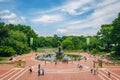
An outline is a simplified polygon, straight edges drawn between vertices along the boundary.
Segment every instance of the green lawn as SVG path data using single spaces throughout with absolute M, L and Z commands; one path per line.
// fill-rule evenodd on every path
M 0 57 L 0 61 L 4 61 L 9 60 L 5 57 Z
M 56 52 L 57 50 L 57 48 L 39 48 L 38 47 L 37 52 Z
M 39 48 L 38 47 L 37 52 L 57 52 L 58 50 L 58 48 Z M 82 50 L 61 50 L 64 52 L 85 52 Z

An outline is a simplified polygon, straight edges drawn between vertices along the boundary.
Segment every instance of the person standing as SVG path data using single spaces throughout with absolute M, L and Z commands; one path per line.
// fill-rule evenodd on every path
M 93 68 L 91 68 L 91 73 L 93 73 Z
M 45 61 L 45 66 L 46 64 L 46 59 Z
M 42 69 L 42 74 L 44 77 L 44 69 Z
M 38 69 L 38 76 L 40 76 L 40 69 Z
M 40 63 L 38 66 L 38 69 L 40 69 Z
M 97 75 L 98 73 L 98 69 L 96 68 L 94 68 L 94 75 Z
M 68 58 L 67 60 L 67 65 L 68 63 Z
M 85 62 L 87 61 L 87 57 L 84 56 Z

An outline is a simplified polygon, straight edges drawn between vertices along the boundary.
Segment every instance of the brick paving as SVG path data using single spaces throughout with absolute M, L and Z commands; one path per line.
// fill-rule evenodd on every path
M 35 53 L 30 53 L 32 54 L 28 54 L 15 57 L 14 61 L 15 60 L 22 60 L 26 61 L 26 67 L 24 68 L 13 68 L 13 66 L 6 66 L 0 65 L 0 80 L 89 80 L 87 79 L 91 80 L 112 80 L 112 78 L 110 79 L 108 77 L 106 73 L 108 71 L 104 72 L 106 70 L 98 70 L 101 72 L 97 75 L 93 75 L 90 71 L 91 68 L 93 68 L 93 60 L 98 59 L 98 56 L 94 57 L 90 57 L 90 55 L 86 53 L 81 53 L 81 55 L 86 56 L 88 60 L 87 61 L 83 60 L 78 61 L 70 62 L 68 64 L 60 62 L 56 65 L 56 67 L 54 62 L 46 62 L 46 66 L 44 61 L 41 61 L 35 60 Z M 106 68 L 108 69 L 113 72 L 113 73 L 118 75 L 118 78 L 113 79 L 116 80 L 120 80 L 119 77 L 120 73 L 120 69 L 118 72 L 119 67 L 113 67 L 112 69 L 110 68 Z M 42 75 L 38 76 L 38 64 L 42 65 L 41 66 L 41 70 L 43 68 L 45 70 L 45 74 L 44 76 Z M 81 64 L 83 67 L 83 69 L 79 70 L 77 67 L 78 64 Z M 29 73 L 29 67 L 27 66 L 31 66 L 33 71 L 32 73 Z M 106 74 L 106 77 L 103 76 L 105 76 Z M 76 52 L 75 54 L 77 54 Z

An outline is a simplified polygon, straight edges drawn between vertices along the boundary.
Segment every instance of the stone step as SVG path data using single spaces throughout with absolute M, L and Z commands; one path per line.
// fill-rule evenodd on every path
M 28 67 L 24 68 L 14 68 L 5 73 L 1 75 L 0 76 L 0 80 L 17 80 L 17 77 L 18 79 L 21 75 L 25 74 L 23 73 L 26 72 L 28 69 Z
M 114 73 L 107 70 L 99 70 L 99 77 L 103 78 L 105 80 L 120 80 L 119 76 Z M 110 72 L 110 76 L 108 76 L 108 72 Z

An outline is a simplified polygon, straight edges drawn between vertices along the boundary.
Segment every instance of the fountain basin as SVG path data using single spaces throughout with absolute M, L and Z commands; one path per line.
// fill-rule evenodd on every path
M 65 54 L 62 56 L 57 56 L 57 57 L 56 59 L 56 54 L 49 54 L 45 55 L 39 55 L 35 58 L 38 60 L 42 60 L 53 61 L 57 60 L 61 61 L 66 60 L 70 61 L 75 60 L 81 60 L 82 58 L 82 56 L 81 55 L 69 54 Z

